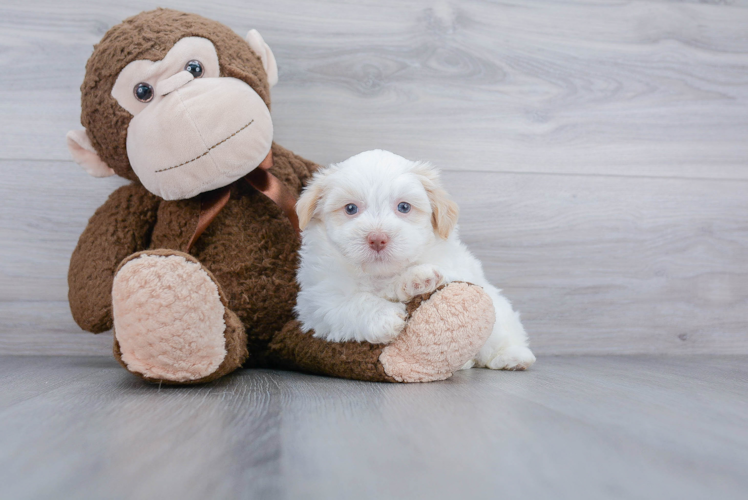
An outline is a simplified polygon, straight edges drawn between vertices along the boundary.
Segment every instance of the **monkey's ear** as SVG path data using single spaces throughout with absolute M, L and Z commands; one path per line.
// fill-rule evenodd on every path
M 246 37 L 246 41 L 255 53 L 261 58 L 268 80 L 269 86 L 272 87 L 278 82 L 278 71 L 275 58 L 270 48 L 257 30 L 253 29 L 248 32 Z
M 67 133 L 66 139 L 68 148 L 74 160 L 85 169 L 86 172 L 95 177 L 108 177 L 116 173 L 104 162 L 100 159 L 87 135 L 85 130 L 72 130 Z

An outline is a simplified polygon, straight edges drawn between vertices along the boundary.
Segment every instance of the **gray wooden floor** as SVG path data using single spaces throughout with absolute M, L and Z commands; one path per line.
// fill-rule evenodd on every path
M 443 383 L 400 385 L 363 383 L 284 372 L 247 370 L 209 386 L 173 388 L 146 385 L 125 372 L 108 357 L 0 357 L 0 498 L 157 498 L 161 499 L 254 498 L 387 498 L 710 499 L 744 499 L 748 486 L 748 360 L 745 356 L 653 357 L 545 357 L 526 374 L 475 370 L 463 372 Z

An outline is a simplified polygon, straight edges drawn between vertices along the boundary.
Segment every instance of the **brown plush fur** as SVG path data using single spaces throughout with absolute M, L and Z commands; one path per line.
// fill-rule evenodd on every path
M 130 62 L 140 59 L 160 60 L 178 40 L 188 36 L 199 36 L 211 40 L 216 47 L 222 76 L 230 76 L 245 81 L 270 105 L 268 82 L 261 61 L 244 40 L 224 25 L 199 16 L 163 9 L 137 15 L 112 28 L 96 47 L 88 63 L 82 90 L 82 122 L 101 158 L 119 175 L 136 182 L 116 190 L 91 219 L 72 256 L 69 273 L 69 298 L 74 318 L 83 329 L 97 333 L 113 328 L 111 290 L 115 272 L 122 263 L 141 251 L 163 255 L 184 250 L 196 227 L 200 209 L 200 196 L 187 200 L 165 201 L 148 192 L 139 183 L 129 163 L 126 152 L 127 128 L 132 116 L 117 103 L 110 93 L 120 71 Z M 382 347 L 360 344 L 337 348 L 299 332 L 293 320 L 293 308 L 298 290 L 295 280 L 298 240 L 288 219 L 273 202 L 241 180 L 231 185 L 231 199 L 189 252 L 211 273 L 228 305 L 226 320 L 227 357 L 216 373 L 191 383 L 210 381 L 246 363 L 253 366 L 280 366 L 364 379 L 388 380 L 377 360 Z M 273 165 L 271 172 L 297 195 L 318 166 L 273 143 Z M 337 355 L 356 362 L 338 368 Z M 121 362 L 119 347 L 115 341 L 115 357 Z M 320 366 L 326 363 L 334 364 L 329 370 Z M 297 351 L 288 351 L 292 343 Z M 268 348 L 274 340 L 272 354 Z
M 302 370 L 307 372 L 343 378 L 384 382 L 396 382 L 396 380 L 385 373 L 384 369 L 379 359 L 385 346 L 376 344 L 352 342 L 336 343 L 313 337 L 311 333 L 301 333 L 299 321 L 291 321 L 275 336 L 270 346 L 270 358 L 273 365 L 281 368 Z
M 266 366 L 265 352 L 274 334 L 293 318 L 293 308 L 298 290 L 295 280 L 295 271 L 299 244 L 293 228 L 284 214 L 273 202 L 241 180 L 231 185 L 231 199 L 189 252 L 214 276 L 231 309 L 246 326 L 249 350 L 255 354 L 249 361 L 254 366 Z M 82 328 L 96 333 L 112 328 L 111 291 L 115 271 L 126 258 L 134 252 L 163 249 L 184 250 L 197 224 L 200 206 L 199 197 L 187 200 L 165 201 L 149 193 L 139 183 L 119 188 L 95 214 L 80 239 L 71 259 L 69 275 L 69 298 L 73 316 Z M 274 167 L 270 170 L 297 194 L 315 166 L 274 144 Z
M 90 220 L 72 256 L 69 271 L 69 299 L 73 317 L 83 329 L 96 333 L 113 328 L 111 289 L 115 273 L 124 261 L 137 257 L 137 252 L 165 255 L 184 252 L 197 224 L 201 205 L 200 196 L 188 200 L 166 201 L 148 192 L 139 182 L 129 163 L 126 148 L 127 129 L 132 117 L 110 94 L 119 72 L 130 62 L 140 59 L 161 60 L 177 41 L 187 36 L 200 36 L 212 40 L 217 50 L 222 76 L 230 76 L 246 82 L 270 105 L 268 82 L 261 61 L 244 40 L 224 25 L 198 16 L 169 10 L 159 9 L 137 15 L 112 28 L 95 48 L 87 66 L 82 91 L 82 122 L 99 156 L 120 176 L 132 180 L 133 184 L 117 189 Z M 383 346 L 360 343 L 333 344 L 302 333 L 293 317 L 293 308 L 298 290 L 295 278 L 299 243 L 290 221 L 273 202 L 241 179 L 230 186 L 232 197 L 185 257 L 201 264 L 216 283 L 226 310 L 224 317 L 227 355 L 217 371 L 200 379 L 183 383 L 206 382 L 231 372 L 243 364 L 254 366 L 274 366 L 355 379 L 393 382 L 380 361 Z M 274 164 L 270 171 L 297 195 L 318 166 L 273 143 L 272 149 Z M 119 347 L 115 340 L 114 355 L 122 363 Z
M 87 63 L 85 77 L 81 87 L 82 101 L 81 123 L 85 127 L 94 147 L 103 161 L 120 176 L 132 180 L 138 179 L 130 166 L 126 152 L 127 129 L 132 117 L 110 94 L 120 72 L 131 62 L 142 59 L 156 61 L 161 60 L 176 42 L 186 37 L 197 36 L 210 40 L 216 48 L 222 76 L 234 77 L 249 84 L 270 107 L 269 85 L 260 58 L 251 49 L 245 41 L 225 25 L 199 16 L 166 9 L 159 9 L 136 15 L 111 28 L 94 48 L 94 52 Z
M 247 326 L 250 349 L 256 355 L 250 361 L 253 365 L 262 364 L 262 354 L 274 333 L 279 331 L 293 316 L 293 308 L 298 290 L 295 280 L 296 261 L 299 244 L 289 220 L 273 202 L 244 182 L 237 182 L 231 186 L 231 198 L 212 223 L 197 241 L 190 252 L 213 273 L 228 299 L 228 305 Z M 152 232 L 150 248 L 185 249 L 196 223 L 199 204 L 193 200 L 163 201 L 158 212 L 158 220 Z M 309 177 L 311 169 L 288 151 L 276 145 L 273 147 L 274 165 L 271 171 L 289 186 L 298 196 L 302 181 Z M 299 176 L 294 170 L 294 164 L 304 174 Z
M 105 204 L 98 208 L 80 237 L 71 259 L 68 276 L 69 299 L 72 315 L 82 329 L 95 333 L 107 331 L 113 327 L 111 293 L 114 274 L 121 261 L 134 252 L 148 248 L 150 244 L 150 236 L 157 219 L 157 211 L 162 200 L 149 192 L 139 184 L 133 184 L 120 188 L 111 194 Z

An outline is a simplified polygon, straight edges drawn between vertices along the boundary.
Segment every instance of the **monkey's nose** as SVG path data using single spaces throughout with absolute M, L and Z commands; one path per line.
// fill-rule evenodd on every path
M 189 71 L 181 71 L 176 74 L 168 78 L 157 83 L 156 90 L 157 95 L 164 96 L 172 92 L 185 85 L 194 79 L 194 77 Z
M 389 241 L 389 237 L 385 234 L 380 232 L 373 232 L 368 234 L 367 240 L 368 240 L 369 247 L 377 252 L 380 252 L 385 249 Z

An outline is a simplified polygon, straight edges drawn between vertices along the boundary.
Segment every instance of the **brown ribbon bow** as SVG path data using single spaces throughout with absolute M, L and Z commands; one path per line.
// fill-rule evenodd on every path
M 273 165 L 272 148 L 259 166 L 243 178 L 250 185 L 273 201 L 283 211 L 290 221 L 297 235 L 300 236 L 300 231 L 298 219 L 295 209 L 296 198 L 293 194 L 279 179 L 268 171 Z M 197 240 L 209 226 L 227 203 L 230 197 L 231 184 L 222 188 L 202 194 L 200 213 L 197 226 L 187 245 L 186 251 L 188 253 Z

